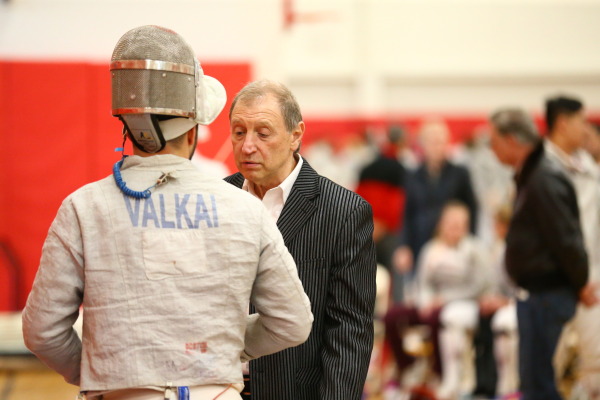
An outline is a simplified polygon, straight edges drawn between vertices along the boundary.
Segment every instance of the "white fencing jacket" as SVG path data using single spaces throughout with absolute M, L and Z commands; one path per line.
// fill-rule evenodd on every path
M 309 301 L 299 280 L 296 267 L 275 224 L 260 201 L 251 195 L 221 180 L 203 175 L 186 159 L 171 155 L 157 155 L 150 157 L 131 156 L 125 159 L 121 170 L 123 179 L 132 190 L 143 190 L 153 185 L 162 173 L 169 173 L 168 181 L 152 189 L 151 198 L 139 200 L 123 195 L 112 176 L 83 187 L 65 199 L 49 231 L 42 253 L 41 263 L 23 314 L 23 332 L 26 346 L 49 366 L 64 376 L 67 382 L 80 386 L 83 391 L 172 385 L 238 384 L 242 382 L 241 362 L 300 344 L 308 338 L 313 320 Z M 81 307 L 83 311 L 83 333 L 81 341 L 72 327 Z M 247 316 L 250 300 L 259 313 Z

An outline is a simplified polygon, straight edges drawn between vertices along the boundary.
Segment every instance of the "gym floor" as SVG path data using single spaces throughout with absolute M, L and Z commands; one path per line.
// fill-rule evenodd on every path
M 78 388 L 72 385 L 67 384 L 61 376 L 46 367 L 33 356 L 0 357 L 0 400 L 20 400 L 24 399 L 37 400 L 74 400 L 78 393 Z

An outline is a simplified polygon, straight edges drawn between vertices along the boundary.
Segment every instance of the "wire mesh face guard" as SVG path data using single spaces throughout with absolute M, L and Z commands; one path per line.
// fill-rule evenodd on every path
M 159 151 L 164 147 L 165 142 L 186 132 L 197 124 L 210 124 L 225 106 L 226 97 L 224 87 L 216 79 L 205 76 L 192 49 L 180 35 L 168 29 L 156 26 L 142 26 L 131 30 L 121 37 L 113 52 L 110 68 L 112 72 L 112 113 L 123 121 L 135 144 L 143 150 L 152 153 Z M 159 122 L 155 115 L 163 115 L 183 118 L 176 124 Z M 170 127 L 164 130 L 163 125 Z

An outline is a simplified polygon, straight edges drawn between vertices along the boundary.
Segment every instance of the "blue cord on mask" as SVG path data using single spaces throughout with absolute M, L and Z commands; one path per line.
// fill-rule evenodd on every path
M 178 388 L 178 399 L 181 400 L 189 400 L 189 387 L 187 386 L 181 386 L 179 387 Z
M 124 156 L 121 160 L 115 163 L 113 167 L 113 175 L 116 183 L 119 188 L 125 195 L 138 199 L 144 199 L 149 198 L 151 194 L 150 190 L 157 185 L 154 185 L 150 187 L 143 191 L 136 191 L 131 189 L 126 186 L 126 182 L 123 181 L 120 171 L 120 169 L 126 156 Z

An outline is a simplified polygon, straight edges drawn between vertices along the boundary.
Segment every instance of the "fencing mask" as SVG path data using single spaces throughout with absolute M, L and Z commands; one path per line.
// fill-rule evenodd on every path
M 226 91 L 218 80 L 205 75 L 192 49 L 179 34 L 165 28 L 149 25 L 132 29 L 120 38 L 113 52 L 110 67 L 112 75 L 112 114 L 122 120 L 134 144 L 145 152 L 154 153 L 160 151 L 167 141 L 182 135 L 198 124 L 207 125 L 214 121 L 225 105 L 226 101 Z

